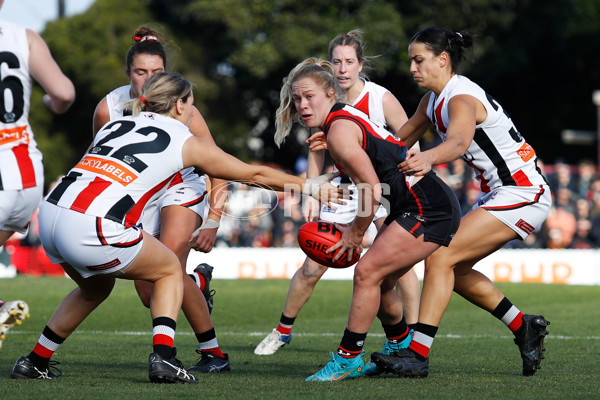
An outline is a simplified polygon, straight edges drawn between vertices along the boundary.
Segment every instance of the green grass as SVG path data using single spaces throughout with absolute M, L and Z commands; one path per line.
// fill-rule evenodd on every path
M 147 357 L 151 350 L 151 323 L 148 311 L 142 307 L 130 282 L 120 280 L 109 299 L 95 311 L 59 349 L 53 358 L 59 361 L 64 376 L 54 381 L 17 381 L 8 379 L 15 359 L 31 351 L 48 319 L 64 295 L 74 287 L 73 281 L 61 278 L 34 278 L 20 276 L 14 279 L 0 279 L 0 297 L 5 300 L 24 299 L 31 306 L 31 318 L 11 330 L 0 352 L 0 398 L 5 399 L 78 399 L 162 398 L 169 397 L 197 399 L 309 399 L 332 398 L 355 399 L 566 399 L 600 398 L 600 287 L 529 284 L 502 284 L 498 285 L 509 298 L 526 312 L 542 313 L 552 322 L 546 343 L 547 358 L 534 378 L 521 377 L 521 359 L 508 331 L 499 321 L 455 295 L 443 320 L 431 352 L 430 377 L 422 380 L 400 379 L 386 376 L 331 383 L 304 382 L 305 378 L 315 372 L 329 360 L 328 353 L 336 349 L 344 329 L 351 295 L 351 281 L 322 281 L 297 320 L 292 343 L 273 356 L 255 356 L 252 349 L 277 323 L 288 286 L 288 280 L 216 280 L 210 286 L 217 290 L 213 319 L 221 348 L 229 354 L 232 364 L 232 373 L 200 376 L 200 385 L 152 385 L 147 378 Z M 180 316 L 176 343 L 180 358 L 186 367 L 196 361 L 195 339 L 185 318 Z M 366 352 L 379 351 L 383 341 L 382 329 L 376 320 L 367 339 Z

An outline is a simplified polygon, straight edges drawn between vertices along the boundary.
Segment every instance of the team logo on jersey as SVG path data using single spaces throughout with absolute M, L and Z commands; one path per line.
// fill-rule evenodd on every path
M 519 228 L 529 235 L 530 234 L 534 231 L 535 228 L 530 224 L 522 219 L 518 219 L 520 220 L 514 225 Z
M 535 156 L 535 152 L 533 148 L 528 144 L 526 142 L 518 149 L 517 153 L 524 162 L 528 162 L 531 158 Z
M 27 133 L 27 126 L 20 126 L 22 127 L 17 127 L 9 129 L 0 130 L 0 146 L 8 143 L 15 142 L 23 140 L 28 143 L 29 141 L 29 137 Z
M 134 172 L 119 164 L 113 161 L 90 156 L 85 156 L 75 167 L 81 169 L 105 176 L 126 186 L 135 181 L 138 177 Z

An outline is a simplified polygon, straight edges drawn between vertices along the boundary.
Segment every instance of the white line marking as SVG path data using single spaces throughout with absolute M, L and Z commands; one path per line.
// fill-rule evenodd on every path
M 152 336 L 152 331 L 113 331 L 91 330 L 77 330 L 72 334 L 79 335 L 104 335 L 127 336 Z M 443 335 L 436 335 L 436 338 L 459 339 L 511 339 L 514 337 L 507 335 L 468 335 L 447 334 Z M 560 340 L 600 340 L 600 336 L 573 336 L 553 335 L 550 333 L 546 338 L 551 340 L 555 339 Z M 242 332 L 218 331 L 218 336 L 246 336 L 257 337 L 266 336 L 270 332 Z M 300 332 L 293 332 L 294 337 L 341 337 L 343 333 L 322 333 Z M 41 332 L 30 330 L 11 330 L 9 335 L 19 335 L 38 334 Z M 195 333 L 187 331 L 177 331 L 175 336 L 191 336 Z M 383 333 L 371 333 L 368 337 L 384 337 Z

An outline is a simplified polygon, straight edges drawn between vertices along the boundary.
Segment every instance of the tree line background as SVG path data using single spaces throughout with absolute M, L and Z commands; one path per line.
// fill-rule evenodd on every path
M 400 100 L 410 117 L 424 92 L 412 81 L 407 54 L 408 41 L 418 30 L 431 25 L 441 25 L 457 30 L 466 30 L 476 35 L 475 49 L 462 71 L 496 98 L 510 114 L 518 129 L 547 164 L 562 156 L 571 164 L 588 157 L 598 164 L 596 146 L 564 145 L 559 134 L 564 129 L 597 130 L 596 109 L 592 102 L 592 92 L 600 87 L 600 0 L 431 0 L 427 2 L 379 0 L 341 0 L 325 2 L 321 0 L 97 0 L 86 13 L 48 23 L 42 34 L 62 69 L 75 82 L 77 101 L 65 115 L 54 116 L 43 107 L 41 88 L 34 90 L 30 120 L 40 147 L 45 155 L 46 181 L 50 182 L 70 168 L 84 152 L 92 138 L 92 117 L 96 105 L 110 90 L 129 83 L 124 71 L 125 56 L 137 27 L 147 23 L 168 37 L 168 71 L 181 73 L 195 84 L 196 105 L 204 116 L 218 145 L 230 153 L 244 159 L 276 164 L 293 171 L 296 158 L 307 154 L 307 146 L 292 136 L 279 151 L 273 142 L 275 112 L 282 80 L 297 63 L 310 56 L 327 57 L 328 42 L 335 36 L 356 28 L 364 32 L 368 55 L 373 56 L 369 78 L 387 88 Z

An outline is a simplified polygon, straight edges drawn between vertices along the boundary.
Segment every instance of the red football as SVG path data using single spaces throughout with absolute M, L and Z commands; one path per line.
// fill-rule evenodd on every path
M 338 253 L 339 249 L 330 254 L 326 254 L 326 250 L 338 242 L 341 237 L 341 231 L 338 230 L 333 223 L 324 221 L 312 221 L 301 226 L 298 231 L 298 241 L 300 247 L 308 257 L 322 265 L 335 268 L 345 268 L 353 265 L 359 260 L 360 256 L 354 252 L 351 262 L 347 262 L 347 255 L 345 252 L 336 263 L 333 261 L 334 255 Z

